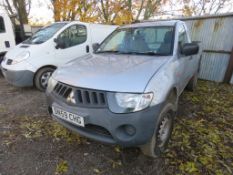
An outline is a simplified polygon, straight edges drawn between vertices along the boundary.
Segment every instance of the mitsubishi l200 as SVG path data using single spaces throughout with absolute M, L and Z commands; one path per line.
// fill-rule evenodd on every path
M 140 147 L 143 153 L 152 157 L 157 157 L 165 150 L 172 133 L 173 125 L 177 110 L 178 100 L 185 87 L 191 90 L 195 88 L 197 81 L 197 77 L 199 68 L 200 56 L 199 45 L 195 42 L 191 42 L 185 22 L 176 21 L 161 21 L 138 23 L 119 27 L 100 44 L 94 44 L 93 46 L 95 53 L 72 61 L 57 69 L 50 78 L 46 92 L 48 104 L 48 109 L 53 118 L 66 127 L 86 137 L 102 142 L 112 144 L 116 144 L 127 147 L 136 146 Z

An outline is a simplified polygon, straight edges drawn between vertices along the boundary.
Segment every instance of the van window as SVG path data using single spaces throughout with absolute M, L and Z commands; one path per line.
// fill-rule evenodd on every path
M 4 33 L 5 31 L 5 27 L 4 20 L 2 16 L 0 16 L 0 33 Z
M 57 30 L 58 31 L 68 23 L 66 22 L 58 22 L 60 23 L 55 23 L 46 27 L 43 28 L 38 31 L 31 37 L 23 42 L 25 44 L 40 44 L 45 42 L 56 34 Z
M 71 26 L 65 30 L 59 35 L 58 39 L 63 41 L 64 45 L 64 48 L 67 48 L 84 43 L 87 39 L 87 30 L 85 26 L 83 25 L 73 25 Z

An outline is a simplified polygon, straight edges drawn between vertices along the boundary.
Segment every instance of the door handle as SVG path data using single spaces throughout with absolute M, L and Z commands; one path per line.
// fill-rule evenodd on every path
M 86 48 L 86 53 L 89 53 L 90 49 L 89 50 L 89 45 L 87 45 Z
M 3 42 L 5 43 L 5 47 L 8 48 L 10 48 L 10 42 L 8 41 Z

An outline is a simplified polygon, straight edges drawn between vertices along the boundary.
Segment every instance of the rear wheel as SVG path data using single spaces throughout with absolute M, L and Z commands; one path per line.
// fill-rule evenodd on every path
M 172 133 L 173 128 L 174 118 L 176 113 L 173 111 L 174 107 L 173 104 L 169 103 L 167 103 L 164 107 L 159 116 L 158 121 L 156 124 L 155 128 L 154 133 L 150 141 L 146 144 L 142 146 L 141 147 L 142 152 L 146 155 L 154 158 L 159 157 L 166 149 Z
M 41 69 L 37 72 L 37 73 L 34 80 L 34 83 L 37 89 L 41 91 L 45 91 L 47 87 L 48 83 L 48 81 L 50 77 L 54 71 L 55 69 L 51 67 L 46 67 Z

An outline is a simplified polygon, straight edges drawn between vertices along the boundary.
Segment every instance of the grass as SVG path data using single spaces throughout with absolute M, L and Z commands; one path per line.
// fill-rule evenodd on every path
M 165 156 L 167 166 L 176 174 L 216 174 L 220 175 L 233 174 L 233 86 L 203 81 L 199 81 L 197 89 L 195 93 L 185 92 L 182 97 L 182 101 L 185 102 L 182 109 L 187 111 L 177 117 L 172 140 L 169 150 Z

